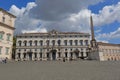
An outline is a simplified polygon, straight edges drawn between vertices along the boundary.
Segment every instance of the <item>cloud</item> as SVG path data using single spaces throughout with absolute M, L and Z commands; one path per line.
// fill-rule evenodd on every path
M 97 42 L 109 43 L 109 41 L 105 40 L 97 40 Z
M 21 9 L 14 5 L 12 5 L 9 11 L 10 12 L 15 15 L 17 16 L 17 18 L 15 24 L 16 29 L 15 33 L 18 33 L 27 31 L 27 32 L 31 31 L 35 32 L 44 31 L 48 31 L 52 29 L 55 29 L 59 31 L 69 31 L 86 32 L 90 32 L 90 23 L 89 18 L 91 13 L 93 15 L 94 25 L 97 26 L 101 26 L 107 24 L 112 23 L 115 21 L 120 21 L 120 1 L 118 4 L 114 5 L 106 6 L 101 10 L 100 10 L 98 14 L 92 13 L 91 10 L 87 10 L 88 6 L 96 4 L 104 0 L 90 0 L 92 1 L 86 0 L 52 0 L 54 1 L 46 0 L 36 0 L 36 2 L 30 2 L 25 6 L 27 7 L 22 7 Z
M 58 21 L 68 18 L 71 14 L 80 13 L 78 12 L 82 9 L 88 8 L 88 6 L 96 4 L 99 2 L 104 1 L 102 0 L 90 0 L 92 1 L 86 0 L 51 0 L 53 1 L 47 0 L 36 0 L 36 2 L 35 2 L 37 6 L 32 9 L 31 10 L 30 15 L 35 18 L 47 21 Z
M 100 39 L 102 39 L 100 38 L 108 40 L 113 39 L 120 39 L 120 26 L 117 30 L 109 33 L 104 33 L 100 34 L 95 38 Z
M 38 28 L 41 24 L 40 25 L 40 20 L 39 20 L 32 18 L 28 15 L 31 8 L 35 7 L 37 5 L 33 2 L 29 2 L 31 3 L 28 3 L 26 7 L 23 7 L 20 9 L 14 5 L 12 5 L 9 11 L 11 13 L 17 16 L 15 23 L 15 29 L 16 27 L 15 33 L 20 33 L 24 30 L 32 30 Z
M 112 23 L 116 21 L 120 22 L 120 3 L 119 1 L 116 5 L 112 5 L 106 6 L 101 10 L 100 9 L 99 14 L 94 14 L 93 12 L 93 18 L 95 27 L 96 26 L 102 26 L 103 25 Z
M 48 31 L 44 28 L 36 28 L 38 29 L 30 30 L 23 30 L 22 33 L 31 33 L 42 32 L 43 32 L 43 33 Z

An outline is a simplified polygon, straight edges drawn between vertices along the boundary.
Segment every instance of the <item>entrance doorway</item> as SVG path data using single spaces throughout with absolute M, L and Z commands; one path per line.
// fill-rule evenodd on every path
M 79 52 L 76 52 L 75 54 L 77 59 L 78 57 L 79 59 Z
M 52 50 L 52 60 L 56 60 L 56 50 Z
M 29 56 L 29 60 L 32 60 L 32 52 L 29 52 L 28 55 Z

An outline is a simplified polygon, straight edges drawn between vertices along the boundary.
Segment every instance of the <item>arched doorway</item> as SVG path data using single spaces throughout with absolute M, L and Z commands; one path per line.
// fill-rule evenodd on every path
M 23 59 L 26 60 L 26 53 L 23 54 Z
M 32 60 L 32 52 L 28 52 L 29 60 Z
M 18 60 L 22 59 L 20 58 L 21 54 L 19 52 L 18 55 Z
M 47 59 L 50 60 L 50 55 L 51 54 L 47 53 Z
M 52 53 L 52 60 L 56 60 L 56 54 L 57 50 L 53 50 L 51 51 Z

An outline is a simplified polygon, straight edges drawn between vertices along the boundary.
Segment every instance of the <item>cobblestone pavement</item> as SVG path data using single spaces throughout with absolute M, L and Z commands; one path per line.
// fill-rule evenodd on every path
M 25 61 L 23 62 L 9 62 L 6 64 L 4 64 L 0 63 L 0 80 L 120 80 L 120 62 L 108 62 L 90 61 L 74 61 L 70 62 L 50 61 Z

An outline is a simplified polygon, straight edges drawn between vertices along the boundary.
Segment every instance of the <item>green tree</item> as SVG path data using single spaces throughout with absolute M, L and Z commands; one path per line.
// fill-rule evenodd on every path
M 12 59 L 16 59 L 15 58 L 16 46 L 16 37 L 14 35 L 13 39 L 13 43 L 12 52 Z

